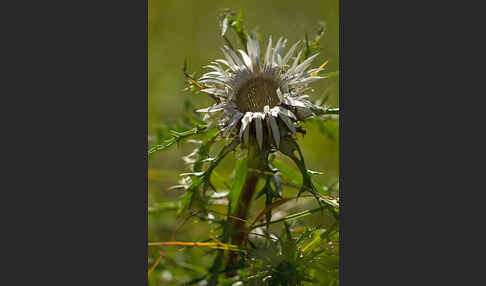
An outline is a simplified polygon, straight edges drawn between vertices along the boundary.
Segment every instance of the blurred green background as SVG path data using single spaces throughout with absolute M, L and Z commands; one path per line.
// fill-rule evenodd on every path
M 299 40 L 303 40 L 306 32 L 312 41 L 321 21 L 325 21 L 327 29 L 319 48 L 320 54 L 313 63 L 314 68 L 320 66 L 325 60 L 329 60 L 326 72 L 339 71 L 339 19 L 338 0 L 308 1 L 292 1 L 288 0 L 274 1 L 213 1 L 149 0 L 148 22 L 148 77 L 149 103 L 148 110 L 149 146 L 156 142 L 156 130 L 163 125 L 179 124 L 185 111 L 184 102 L 188 100 L 197 108 L 207 107 L 213 103 L 210 98 L 202 94 L 196 95 L 183 89 L 187 86 L 181 70 L 186 58 L 188 72 L 198 78 L 206 71 L 202 67 L 211 61 L 223 57 L 220 49 L 225 43 L 221 37 L 217 17 L 223 8 L 229 8 L 236 12 L 242 11 L 247 31 L 256 31 L 261 34 L 260 47 L 266 47 L 269 36 L 277 40 L 281 35 L 288 39 L 287 47 Z M 186 143 L 179 147 L 173 146 L 167 151 L 160 151 L 149 159 L 149 241 L 167 241 L 171 239 L 171 235 L 185 217 L 177 218 L 174 209 L 158 208 L 161 203 L 175 201 L 182 195 L 181 191 L 167 190 L 170 186 L 175 185 L 180 178 L 179 174 L 188 171 L 181 157 L 190 153 L 196 146 L 190 143 Z M 309 169 L 325 173 L 314 178 L 319 184 L 330 185 L 338 181 L 339 140 L 338 120 L 329 120 L 321 127 L 315 122 L 309 122 L 305 124 L 307 135 L 299 135 L 299 142 Z M 175 247 L 165 248 L 166 253 L 161 263 L 149 279 L 151 285 L 177 285 L 204 272 L 205 268 L 209 267 L 213 256 L 204 256 L 208 249 L 182 249 Z M 324 96 L 329 96 L 327 104 L 332 107 L 338 107 L 339 81 L 338 76 L 313 83 L 314 92 L 311 99 L 315 100 Z M 175 240 L 184 241 L 202 241 L 208 238 L 208 224 L 200 222 L 195 218 L 190 220 L 176 233 Z M 218 172 L 224 177 L 230 177 L 234 163 L 234 154 L 224 160 Z M 153 264 L 161 248 L 149 247 L 149 267 Z M 229 37 L 235 47 L 241 48 L 233 32 L 229 31 Z M 306 219 L 311 223 L 313 218 L 310 216 Z M 258 203 L 253 207 L 258 210 Z

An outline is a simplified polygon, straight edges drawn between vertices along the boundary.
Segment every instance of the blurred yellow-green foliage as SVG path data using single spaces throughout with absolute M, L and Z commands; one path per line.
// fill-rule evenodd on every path
M 229 8 L 237 12 L 243 12 L 245 24 L 248 31 L 257 31 L 261 36 L 260 46 L 265 48 L 270 34 L 275 39 L 283 36 L 288 39 L 287 47 L 299 40 L 303 40 L 306 32 L 310 40 L 314 37 L 320 21 L 325 21 L 327 29 L 319 48 L 320 56 L 312 63 L 315 68 L 328 59 L 327 72 L 339 71 L 339 23 L 338 0 L 306 1 L 296 1 L 284 0 L 277 1 L 251 0 L 226 1 L 208 0 L 204 1 L 160 0 L 149 0 L 148 19 L 148 80 L 149 102 L 148 110 L 149 146 L 153 140 L 157 126 L 179 122 L 184 112 L 184 102 L 189 99 L 195 107 L 203 108 L 213 103 L 210 98 L 202 94 L 196 95 L 188 91 L 182 91 L 186 86 L 182 68 L 186 58 L 188 72 L 198 77 L 204 72 L 203 66 L 215 59 L 222 58 L 221 47 L 225 44 L 220 34 L 217 18 L 222 9 Z M 307 132 L 305 136 L 299 135 L 298 141 L 302 149 L 309 169 L 325 173 L 313 178 L 320 184 L 329 185 L 338 181 L 339 137 L 338 120 L 325 121 L 323 131 L 316 123 L 310 122 L 305 124 Z M 179 148 L 173 145 L 169 150 L 159 152 L 149 159 L 149 208 L 155 206 L 159 203 L 176 201 L 183 192 L 167 190 L 170 186 L 175 185 L 180 178 L 179 173 L 188 171 L 181 157 L 191 152 L 196 146 L 190 143 L 185 143 Z M 211 262 L 211 257 L 202 256 L 208 250 L 195 248 L 188 251 L 181 251 L 176 247 L 168 247 L 161 263 L 149 279 L 151 285 L 179 285 L 183 281 L 204 272 Z M 175 210 L 169 209 L 149 214 L 149 241 L 166 241 L 172 239 L 171 235 L 183 219 L 176 217 Z M 311 86 L 315 89 L 311 99 L 315 100 L 324 96 L 330 96 L 326 104 L 332 107 L 338 107 L 339 77 L 319 81 Z M 208 224 L 198 224 L 195 219 L 190 219 L 176 234 L 175 239 L 181 241 L 202 241 L 208 238 Z M 218 169 L 221 174 L 231 174 L 234 163 L 234 155 L 226 157 L 222 167 Z M 159 248 L 149 248 L 149 267 L 158 256 Z M 234 46 L 239 46 L 237 39 L 231 31 L 227 32 Z

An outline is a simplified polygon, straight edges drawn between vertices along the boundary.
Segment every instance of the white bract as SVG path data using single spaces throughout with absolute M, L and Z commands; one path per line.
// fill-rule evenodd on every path
M 315 75 L 324 68 L 308 69 L 316 54 L 308 58 L 299 64 L 303 49 L 298 54 L 290 65 L 290 61 L 300 42 L 295 43 L 285 55 L 284 52 L 287 41 L 281 37 L 273 48 L 271 37 L 262 63 L 258 39 L 249 37 L 247 43 L 248 54 L 242 50 L 234 51 L 226 46 L 222 49 L 225 59 L 216 60 L 206 67 L 214 70 L 203 75 L 198 81 L 206 87 L 200 91 L 214 95 L 219 100 L 218 104 L 197 111 L 209 114 L 216 112 L 223 112 L 214 122 L 218 124 L 222 131 L 224 136 L 228 138 L 234 131 L 247 145 L 250 135 L 255 135 L 261 149 L 266 133 L 271 138 L 278 149 L 283 133 L 290 132 L 295 134 L 296 130 L 294 125 L 296 121 L 303 120 L 324 110 L 305 99 L 310 96 L 304 94 L 308 89 L 308 84 L 323 78 Z

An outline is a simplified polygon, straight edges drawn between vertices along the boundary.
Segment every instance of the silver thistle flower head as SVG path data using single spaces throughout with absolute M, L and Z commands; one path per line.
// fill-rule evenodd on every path
M 238 49 L 241 59 L 235 51 L 226 46 L 222 49 L 225 59 L 216 60 L 206 67 L 214 70 L 203 75 L 198 81 L 205 87 L 202 91 L 212 95 L 217 100 L 217 104 L 197 111 L 207 113 L 205 119 L 210 118 L 209 114 L 217 112 L 223 113 L 212 122 L 218 124 L 223 134 L 227 139 L 236 129 L 236 134 L 247 145 L 251 136 L 255 136 L 260 149 L 264 143 L 274 145 L 278 148 L 282 137 L 290 133 L 295 134 L 296 130 L 295 123 L 314 115 L 323 112 L 323 108 L 315 105 L 307 100 L 309 96 L 303 93 L 309 90 L 308 84 L 323 78 L 316 75 L 323 67 L 307 70 L 312 61 L 318 54 L 313 55 L 299 64 L 303 49 L 298 54 L 291 65 L 289 63 L 300 42 L 295 43 L 285 55 L 284 53 L 287 41 L 280 37 L 274 48 L 270 37 L 263 63 L 261 62 L 259 42 L 256 37 L 248 37 L 247 46 L 248 53 Z

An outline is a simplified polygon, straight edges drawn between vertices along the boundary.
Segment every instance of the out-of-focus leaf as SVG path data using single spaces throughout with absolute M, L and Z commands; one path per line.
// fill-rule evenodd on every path
M 231 211 L 232 213 L 234 209 L 237 204 L 241 191 L 245 183 L 247 175 L 248 163 L 248 158 L 244 158 L 243 160 L 239 160 L 236 165 L 235 177 L 229 194 L 228 196 L 231 203 Z
M 229 27 L 233 30 L 238 37 L 244 50 L 246 50 L 247 46 L 247 36 L 248 34 L 243 24 L 243 16 L 242 12 L 237 14 L 233 11 L 229 9 L 225 9 L 219 16 L 219 23 L 221 30 L 221 35 L 224 39 L 230 48 L 234 50 L 232 45 L 226 36 L 227 31 Z
M 149 206 L 148 209 L 148 213 L 151 214 L 172 210 L 176 210 L 179 208 L 180 202 L 178 201 L 176 202 L 164 202 L 158 203 L 152 206 Z
M 319 24 L 315 38 L 311 42 L 308 38 L 307 32 L 305 35 L 305 39 L 304 41 L 305 47 L 305 51 L 303 57 L 303 59 L 305 59 L 312 55 L 320 46 L 320 42 L 322 39 L 326 31 L 327 26 L 325 22 L 321 21 Z
M 204 274 L 207 271 L 203 267 L 197 266 L 193 264 L 191 264 L 181 261 L 182 262 L 178 262 L 177 265 L 189 270 L 193 271 L 200 275 Z
M 273 159 L 272 163 L 279 171 L 283 178 L 287 180 L 290 184 L 294 185 L 297 187 L 301 185 L 302 183 L 302 178 L 300 174 L 292 168 L 282 161 L 277 159 Z
M 302 175 L 282 161 L 277 159 L 273 159 L 272 163 L 280 172 L 283 178 L 289 183 L 295 187 L 298 187 L 302 185 Z M 324 195 L 328 195 L 329 193 L 330 192 L 323 187 L 316 183 L 312 182 L 313 186 L 318 190 L 320 194 Z M 309 174 L 322 174 L 321 172 L 317 172 L 309 170 L 307 170 L 308 175 Z
M 148 168 L 148 180 L 151 181 L 166 182 L 169 178 L 173 178 L 177 176 L 179 174 L 174 170 L 161 170 L 152 168 Z
M 324 94 L 324 95 L 317 100 L 316 100 L 315 104 L 319 106 L 321 106 L 325 104 L 329 99 L 330 96 L 328 94 Z
M 227 30 L 228 26 L 228 15 L 225 15 L 222 20 L 220 26 L 221 24 L 221 36 L 223 37 L 225 34 Z

